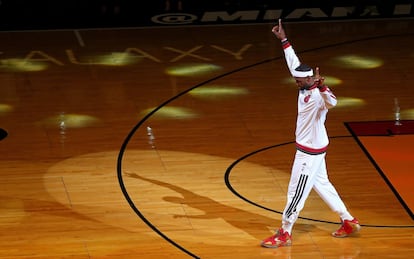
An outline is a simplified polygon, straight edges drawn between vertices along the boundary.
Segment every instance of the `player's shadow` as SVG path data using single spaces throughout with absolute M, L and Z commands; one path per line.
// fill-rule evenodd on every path
M 204 212 L 203 214 L 193 215 L 174 215 L 174 217 L 184 217 L 194 219 L 214 219 L 221 218 L 231 225 L 247 233 L 251 236 L 257 239 L 262 239 L 268 235 L 270 230 L 274 230 L 280 226 L 281 220 L 276 218 L 282 216 L 275 214 L 275 218 L 271 218 L 234 207 L 229 206 L 216 201 L 208 197 L 197 194 L 181 187 L 157 180 L 143 177 L 133 173 L 126 173 L 127 176 L 149 182 L 172 190 L 182 195 L 182 197 L 174 196 L 169 196 L 163 197 L 164 200 L 172 203 L 183 204 Z M 296 224 L 294 229 L 305 231 L 311 231 L 314 227 L 313 225 L 301 224 Z

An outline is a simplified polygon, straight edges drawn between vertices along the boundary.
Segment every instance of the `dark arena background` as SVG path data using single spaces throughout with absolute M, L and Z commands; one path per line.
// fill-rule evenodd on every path
M 169 26 L 176 25 L 200 25 L 223 24 L 256 23 L 268 23 L 279 18 L 291 21 L 315 21 L 357 19 L 413 17 L 412 0 L 313 0 L 307 1 L 303 0 L 283 1 L 261 0 L 225 0 L 221 1 L 215 0 L 158 0 L 150 1 L 104 0 L 83 1 L 79 0 L 67 1 L 41 0 L 37 1 L 21 0 L 2 0 L 0 7 L 0 17 L 1 29 L 6 30 L 33 29 L 47 29 L 113 27 Z

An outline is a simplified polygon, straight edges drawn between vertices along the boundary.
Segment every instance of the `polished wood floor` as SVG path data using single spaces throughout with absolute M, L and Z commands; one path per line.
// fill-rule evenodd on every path
M 329 113 L 327 125 L 331 138 L 331 145 L 327 159 L 331 178 L 350 210 L 364 224 L 359 236 L 341 239 L 331 238 L 330 233 L 338 227 L 339 220 L 315 193 L 311 194 L 293 232 L 293 246 L 276 249 L 262 249 L 258 243 L 279 226 L 294 152 L 293 140 L 296 112 L 296 87 L 289 77 L 280 45 L 271 33 L 272 24 L 232 26 L 109 29 L 0 32 L 0 127 L 9 133 L 0 143 L 0 258 L 337 258 L 408 258 L 414 254 L 414 221 L 345 126 L 344 122 L 394 120 L 394 98 L 400 103 L 402 120 L 414 120 L 414 20 L 372 20 L 322 23 L 286 23 L 287 34 L 304 63 L 319 67 L 339 99 L 339 105 Z M 152 135 L 148 136 L 147 127 L 152 129 Z M 413 175 L 406 180 L 413 183 Z

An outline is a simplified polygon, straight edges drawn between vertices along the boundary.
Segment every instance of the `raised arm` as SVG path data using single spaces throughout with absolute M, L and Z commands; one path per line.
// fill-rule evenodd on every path
M 287 65 L 292 76 L 299 76 L 297 75 L 299 74 L 295 73 L 295 69 L 299 67 L 301 63 L 295 52 L 293 48 L 288 40 L 280 19 L 279 18 L 278 24 L 272 28 L 272 31 L 280 41 L 281 41 L 284 52 Z

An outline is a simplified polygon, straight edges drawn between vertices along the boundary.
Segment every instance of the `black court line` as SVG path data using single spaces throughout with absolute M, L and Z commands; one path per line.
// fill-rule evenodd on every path
M 198 84 L 176 95 L 162 103 L 156 108 L 150 112 L 134 126 L 127 136 L 122 144 L 118 155 L 117 164 L 117 175 L 120 187 L 123 194 L 129 205 L 141 220 L 151 228 L 155 232 L 167 241 L 185 253 L 195 258 L 200 258 L 198 256 L 183 247 L 168 237 L 148 220 L 145 217 L 136 206 L 129 195 L 124 183 L 123 178 L 122 164 L 123 156 L 131 139 L 135 133 L 142 125 L 145 121 L 160 109 L 166 105 L 182 96 L 195 88 L 205 85 L 211 82 L 224 77 L 249 68 L 258 66 L 263 64 L 282 59 L 282 55 L 277 57 L 268 59 L 243 67 L 234 70 L 215 77 Z M 301 51 L 297 51 L 297 54 L 305 53 L 318 50 L 327 49 L 354 43 L 384 38 L 396 37 L 397 36 L 405 37 L 414 35 L 414 32 L 409 34 L 390 34 L 377 36 L 358 39 L 342 42 L 305 50 Z
M 344 122 L 344 124 L 348 130 L 352 135 L 352 136 L 357 143 L 370 161 L 391 190 L 397 198 L 400 203 L 404 208 L 410 217 L 414 220 L 414 214 L 410 207 L 406 204 L 404 200 L 401 196 L 398 191 L 391 182 L 381 168 L 376 162 L 375 160 L 359 139 L 358 136 L 349 124 L 351 123 L 349 122 Z M 392 137 L 392 134 L 388 135 Z M 379 136 L 377 135 L 371 135 L 374 136 Z M 363 136 L 367 136 L 369 135 L 365 135 Z

